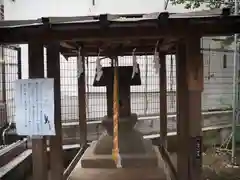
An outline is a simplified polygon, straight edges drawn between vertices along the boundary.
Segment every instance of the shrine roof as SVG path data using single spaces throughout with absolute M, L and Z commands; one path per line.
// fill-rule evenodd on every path
M 83 47 L 86 55 L 93 56 L 97 55 L 100 48 L 102 51 L 102 55 L 116 52 L 120 55 L 130 55 L 136 47 L 136 54 L 153 54 L 157 41 L 161 50 L 170 53 L 174 53 L 176 42 L 183 38 L 191 36 L 211 36 L 230 35 L 234 33 L 240 33 L 240 16 L 230 15 L 230 9 L 225 8 L 223 9 L 207 10 L 184 13 L 157 12 L 145 14 L 103 14 L 92 16 L 60 17 L 45 17 L 33 20 L 4 21 L 0 21 L 0 44 L 14 44 L 27 43 L 31 41 L 37 41 L 46 43 L 50 41 L 59 41 L 61 45 L 61 51 L 66 57 L 71 56 L 76 56 L 79 47 Z

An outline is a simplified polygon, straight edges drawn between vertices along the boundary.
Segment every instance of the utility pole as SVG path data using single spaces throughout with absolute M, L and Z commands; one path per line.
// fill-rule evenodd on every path
M 236 33 L 234 36 L 234 66 L 233 85 L 233 109 L 232 128 L 232 149 L 231 162 L 234 166 L 236 163 L 236 125 L 239 118 L 239 65 L 238 50 L 238 46 L 237 39 L 238 35 Z M 235 0 L 234 3 L 234 14 L 237 15 L 238 15 L 238 0 Z

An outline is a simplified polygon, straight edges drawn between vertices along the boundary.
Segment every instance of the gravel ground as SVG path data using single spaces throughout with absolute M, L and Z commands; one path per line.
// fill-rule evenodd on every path
M 209 149 L 204 153 L 203 158 L 203 173 L 202 180 L 240 180 L 240 168 L 237 166 L 232 166 L 230 162 L 230 154 L 221 152 L 222 153 L 218 153 L 213 149 Z M 177 158 L 176 157 L 176 153 L 172 153 L 174 154 L 171 154 L 171 159 L 175 167 L 176 167 Z M 240 150 L 237 154 L 237 164 L 239 164 L 240 162 Z

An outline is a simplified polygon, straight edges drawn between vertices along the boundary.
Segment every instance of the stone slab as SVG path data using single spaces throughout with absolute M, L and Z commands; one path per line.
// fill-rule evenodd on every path
M 146 153 L 144 154 L 120 154 L 121 158 L 121 164 L 123 168 L 143 168 L 145 167 L 150 168 L 154 168 L 158 167 L 158 159 L 157 155 L 159 152 L 157 147 L 151 145 L 149 148 L 148 144 L 149 146 L 148 140 L 143 140 L 146 141 L 146 146 L 148 146 L 146 149 Z M 83 168 L 116 168 L 116 165 L 112 158 L 112 155 L 98 155 L 94 154 L 94 150 L 97 143 L 97 141 L 94 141 L 88 148 L 83 155 L 81 160 L 81 164 Z
M 144 168 L 140 169 L 138 168 L 134 168 L 126 169 L 128 168 L 114 169 L 106 169 L 86 168 L 82 168 L 79 166 L 77 166 L 70 175 L 68 179 L 69 180 L 119 180 L 166 180 L 166 177 L 163 170 L 159 168 Z
M 145 154 L 146 151 L 149 152 L 147 151 L 151 152 L 152 146 L 152 142 L 148 140 L 144 140 L 142 134 L 135 130 L 133 130 L 129 132 L 119 132 L 118 141 L 118 143 L 120 154 Z M 94 151 L 95 154 L 100 155 L 108 154 L 108 155 L 112 154 L 113 144 L 113 137 L 108 135 L 107 131 L 106 133 L 105 131 L 100 137 L 97 143 L 96 147 Z M 145 149 L 150 149 L 148 150 Z

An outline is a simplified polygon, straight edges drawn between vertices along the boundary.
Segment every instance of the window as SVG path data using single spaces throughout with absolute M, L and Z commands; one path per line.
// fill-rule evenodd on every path
M 225 53 L 223 56 L 223 67 L 224 69 L 227 68 L 227 57 Z

